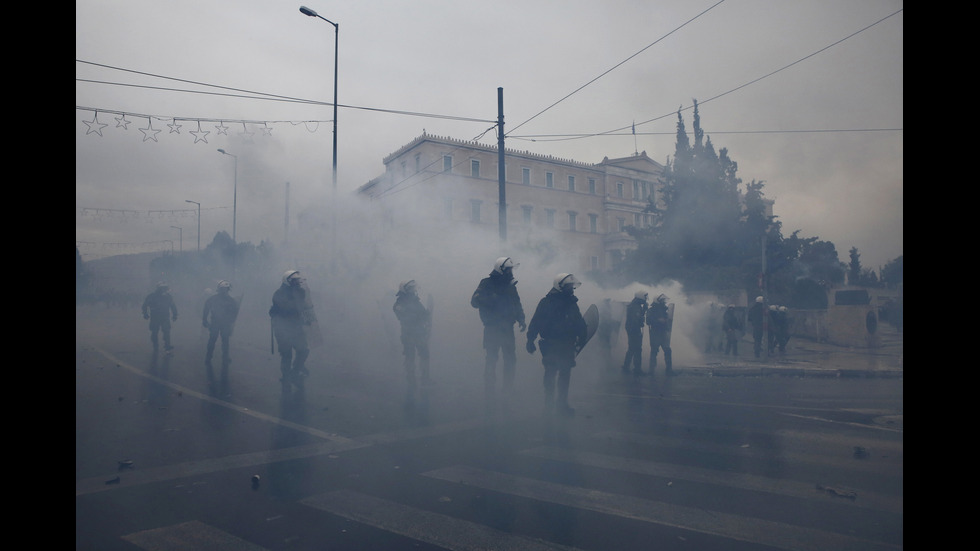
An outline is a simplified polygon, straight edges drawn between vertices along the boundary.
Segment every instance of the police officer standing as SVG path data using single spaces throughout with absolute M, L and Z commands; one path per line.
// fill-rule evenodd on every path
M 628 347 L 621 370 L 625 374 L 629 373 L 631 364 L 633 376 L 642 376 L 646 374 L 642 371 L 642 358 L 643 328 L 647 311 L 647 304 L 648 292 L 640 290 L 635 293 L 634 298 L 626 308 L 626 318 L 624 326 L 627 333 Z
M 755 300 L 754 304 L 750 309 L 748 313 L 748 321 L 753 325 L 754 354 L 755 358 L 760 358 L 762 350 L 763 328 L 763 324 L 766 313 L 764 310 L 764 297 L 758 296 Z
M 158 351 L 158 336 L 162 331 L 165 352 L 170 353 L 173 349 L 171 341 L 171 321 L 176 322 L 178 313 L 167 283 L 162 281 L 157 283 L 155 291 L 146 296 L 141 307 L 143 318 L 149 321 L 149 327 L 154 354 Z
M 498 357 L 502 357 L 503 367 L 503 389 L 508 392 L 512 390 L 515 376 L 516 356 L 514 324 L 518 324 L 522 333 L 526 330 L 525 316 L 516 286 L 517 282 L 514 278 L 513 271 L 518 265 L 509 257 L 500 257 L 495 261 L 493 269 L 489 276 L 481 280 L 471 298 L 471 306 L 479 310 L 480 318 L 484 326 L 483 345 L 486 352 L 484 375 L 487 397 L 491 399 L 496 388 L 496 368 Z
M 290 383 L 301 387 L 309 372 L 304 365 L 311 351 L 305 328 L 316 321 L 308 290 L 305 286 L 305 281 L 298 270 L 288 270 L 283 274 L 281 286 L 274 292 L 269 313 L 272 323 L 274 335 L 279 348 L 280 362 L 282 376 L 281 381 L 284 391 L 288 389 Z
M 575 410 L 569 406 L 568 399 L 571 371 L 578 351 L 585 343 L 587 335 L 587 326 L 578 306 L 578 298 L 574 296 L 574 289 L 581 285 L 574 275 L 567 273 L 560 273 L 555 277 L 552 289 L 539 302 L 528 328 L 526 349 L 531 355 L 536 351 L 535 342 L 536 336 L 541 335 L 540 345 L 544 374 L 545 407 L 547 413 L 556 408 L 558 413 L 565 417 L 574 417 Z M 557 383 L 557 398 L 555 392 Z
M 419 287 L 415 279 L 400 283 L 393 308 L 394 312 L 401 325 L 401 341 L 403 346 L 404 366 L 406 374 L 407 388 L 406 396 L 409 404 L 413 401 L 416 384 L 416 355 L 418 356 L 421 375 L 423 385 L 429 385 L 431 381 L 429 375 L 429 337 L 431 330 L 431 312 L 422 304 L 418 295 Z
M 209 338 L 206 349 L 205 364 L 210 368 L 217 340 L 221 337 L 222 366 L 227 367 L 230 362 L 230 339 L 239 311 L 239 302 L 230 296 L 231 284 L 226 280 L 220 280 L 217 286 L 217 292 L 206 300 L 203 307 L 202 325 L 209 330 Z
M 778 311 L 778 323 L 776 329 L 776 343 L 778 350 L 781 354 L 784 354 L 786 350 L 786 346 L 790 337 L 790 322 L 788 312 L 788 308 L 785 306 L 779 306 Z
M 653 377 L 657 363 L 657 357 L 660 349 L 663 349 L 664 359 L 666 368 L 665 375 L 672 375 L 672 353 L 668 338 L 668 333 L 671 327 L 671 321 L 667 303 L 668 297 L 661 293 L 646 311 L 646 322 L 649 328 L 650 356 L 649 375 Z
M 726 340 L 725 351 L 726 356 L 730 354 L 734 357 L 738 357 L 738 342 L 741 336 L 742 330 L 742 322 L 739 318 L 734 304 L 729 304 L 723 316 L 722 325 Z

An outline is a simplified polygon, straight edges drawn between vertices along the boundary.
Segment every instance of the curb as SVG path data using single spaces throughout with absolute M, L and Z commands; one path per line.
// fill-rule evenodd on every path
M 805 378 L 821 378 L 858 379 L 877 378 L 900 379 L 904 376 L 903 370 L 881 370 L 859 369 L 813 369 L 790 367 L 773 367 L 769 366 L 751 367 L 704 367 L 695 367 L 675 368 L 675 375 L 682 375 L 716 377 L 771 377 L 775 376 Z

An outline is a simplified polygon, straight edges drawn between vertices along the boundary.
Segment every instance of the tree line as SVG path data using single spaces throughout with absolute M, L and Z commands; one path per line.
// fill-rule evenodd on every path
M 627 253 L 612 274 L 602 277 L 611 284 L 635 281 L 652 285 L 665 280 L 677 280 L 691 291 L 745 291 L 753 297 L 765 286 L 772 302 L 797 308 L 826 308 L 828 290 L 845 284 L 872 287 L 899 288 L 902 284 L 902 256 L 892 260 L 877 273 L 861 266 L 858 248 L 850 248 L 848 264 L 841 261 L 834 243 L 815 237 L 803 237 L 798 229 L 784 236 L 783 222 L 771 214 L 774 201 L 765 197 L 763 180 L 744 183 L 738 175 L 738 163 L 730 157 L 725 147 L 717 151 L 701 127 L 698 104 L 695 99 L 693 114 L 693 140 L 688 135 L 682 114 L 678 109 L 675 153 L 666 164 L 659 195 L 651 194 L 645 211 L 651 215 L 652 223 L 646 227 L 628 226 L 627 230 L 637 241 L 637 248 Z

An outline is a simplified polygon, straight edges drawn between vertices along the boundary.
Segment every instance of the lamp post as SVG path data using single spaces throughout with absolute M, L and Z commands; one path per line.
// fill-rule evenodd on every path
M 333 150 L 332 173 L 332 183 L 334 191 L 336 191 L 337 183 L 337 99 L 338 81 L 337 77 L 339 36 L 339 24 L 331 21 L 321 16 L 313 10 L 302 5 L 299 9 L 301 13 L 308 16 L 320 18 L 333 26 L 335 30 L 335 46 L 334 69 L 334 90 L 333 113 Z
M 233 157 L 234 161 L 234 185 L 233 208 L 233 242 L 237 247 L 237 236 L 236 232 L 237 220 L 237 156 L 229 153 L 224 150 L 225 149 L 216 149 L 219 153 Z
M 182 253 L 182 229 L 181 227 L 173 226 L 169 226 L 174 229 L 178 229 L 179 233 L 179 252 Z
M 199 202 L 189 200 L 184 201 L 190 203 L 197 205 L 197 247 L 198 253 L 200 250 L 200 212 L 201 206 Z

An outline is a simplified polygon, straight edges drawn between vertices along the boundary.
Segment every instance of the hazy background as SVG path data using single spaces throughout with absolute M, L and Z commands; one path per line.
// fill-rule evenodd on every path
M 642 151 L 663 164 L 674 152 L 676 113 L 682 107 L 688 133 L 692 133 L 692 99 L 699 100 L 702 125 L 716 149 L 728 148 L 743 181 L 762 180 L 785 231 L 834 242 L 844 262 L 852 245 L 860 250 L 863 267 L 876 269 L 903 252 L 903 3 L 891 0 L 829 0 L 625 1 L 542 1 L 454 2 L 433 0 L 348 2 L 83 0 L 76 3 L 76 242 L 85 260 L 121 253 L 174 248 L 193 250 L 197 244 L 197 207 L 185 200 L 201 202 L 201 247 L 206 246 L 218 230 L 232 231 L 233 159 L 217 152 L 218 147 L 238 156 L 237 239 L 241 241 L 281 243 L 285 234 L 286 182 L 289 186 L 290 232 L 302 209 L 329 202 L 332 137 L 334 26 L 298 12 L 303 3 L 339 25 L 338 202 L 383 170 L 382 158 L 423 132 L 496 144 L 497 87 L 503 87 L 507 147 L 593 163 Z M 484 276 L 496 251 L 487 250 L 470 270 Z M 279 95 L 278 101 L 241 97 Z

